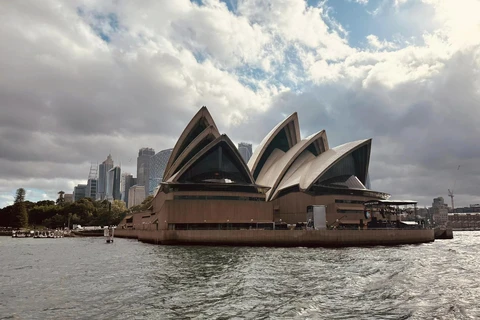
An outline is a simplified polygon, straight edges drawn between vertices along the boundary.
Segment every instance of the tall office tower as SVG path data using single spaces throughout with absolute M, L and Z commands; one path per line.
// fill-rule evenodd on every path
M 103 163 L 99 165 L 98 175 L 97 192 L 97 200 L 104 200 L 106 197 L 107 175 L 107 174 L 111 168 L 112 169 L 114 164 L 113 160 L 110 154 L 109 154 L 106 160 L 102 162 Z
M 98 180 L 95 178 L 90 178 L 87 180 L 87 184 L 86 193 L 85 197 L 91 198 L 92 200 L 96 200 L 97 194 L 97 188 Z
M 97 195 L 98 179 L 97 180 L 98 174 L 98 164 L 94 164 L 92 163 L 91 165 L 89 174 L 87 182 L 86 194 L 85 196 L 93 200 L 96 200 Z
M 124 191 L 122 193 L 122 200 L 128 205 L 129 194 L 129 190 L 132 186 L 136 185 L 136 178 L 132 177 L 134 176 L 130 174 L 128 174 L 124 176 L 125 183 L 124 187 Z
M 248 163 L 249 160 L 252 155 L 252 144 L 247 143 L 243 142 L 240 142 L 238 145 L 238 149 L 241 156 L 245 163 Z
M 73 196 L 73 201 L 77 201 L 85 197 L 86 195 L 86 191 L 87 185 L 85 184 L 78 184 L 78 185 L 74 187 Z
M 173 149 L 171 147 L 170 149 L 166 149 L 159 152 L 150 158 L 149 175 L 149 190 L 148 194 L 150 195 L 154 194 L 155 189 L 162 181 L 165 169 Z
M 121 195 L 121 199 L 123 200 L 125 192 L 125 177 L 129 175 L 130 175 L 130 173 L 124 172 L 121 174 L 120 191 Z M 128 188 L 127 191 L 128 193 Z
M 109 200 L 120 200 L 121 198 L 120 189 L 121 171 L 120 167 L 116 166 L 109 170 L 107 174 L 106 195 L 106 199 Z
M 137 159 L 137 185 L 142 186 L 146 186 L 145 191 L 145 197 L 148 196 L 149 187 L 148 189 L 149 181 L 149 169 L 150 159 L 155 153 L 154 149 L 150 148 L 140 148 Z
M 139 205 L 142 203 L 145 198 L 145 195 L 144 186 L 133 185 L 129 190 L 129 195 L 127 207 L 130 208 L 134 206 Z

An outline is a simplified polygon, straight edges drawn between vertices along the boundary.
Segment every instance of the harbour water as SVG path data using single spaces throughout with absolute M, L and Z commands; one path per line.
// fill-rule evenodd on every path
M 480 319 L 480 232 L 455 232 L 454 240 L 439 240 L 428 244 L 385 247 L 336 249 L 158 246 L 125 239 L 117 239 L 111 244 L 106 244 L 104 238 L 21 239 L 0 236 L 0 319 L 262 319 Z

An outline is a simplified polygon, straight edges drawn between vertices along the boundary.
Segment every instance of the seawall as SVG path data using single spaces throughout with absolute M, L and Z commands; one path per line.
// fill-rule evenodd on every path
M 356 246 L 395 245 L 425 243 L 434 241 L 434 230 L 430 229 L 412 230 L 393 229 L 375 230 L 260 230 L 132 230 L 116 229 L 115 237 L 135 238 L 143 242 L 167 245 L 218 245 L 241 246 L 303 247 L 343 247 Z

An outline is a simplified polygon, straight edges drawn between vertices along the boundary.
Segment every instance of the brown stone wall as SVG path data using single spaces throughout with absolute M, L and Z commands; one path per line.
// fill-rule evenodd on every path
M 226 223 L 227 219 L 231 223 L 251 222 L 252 218 L 254 222 L 273 222 L 272 204 L 267 202 L 259 201 L 214 200 L 173 200 L 171 201 L 166 201 L 164 208 L 166 213 L 165 220 L 169 223 Z
M 273 231 L 265 230 L 187 230 L 183 231 L 173 230 L 144 231 L 120 230 L 115 234 L 121 237 L 123 236 L 136 237 L 141 241 L 160 244 L 199 244 L 224 245 L 269 246 L 296 246 L 327 247 L 359 246 L 376 245 L 393 245 L 432 242 L 434 240 L 434 232 L 432 229 L 414 230 L 399 230 L 390 229 L 388 230 L 288 230 L 284 231 L 280 230 Z
M 192 192 L 182 191 L 180 192 L 171 192 L 167 194 L 159 192 L 153 201 L 153 211 L 152 216 L 149 220 L 149 223 L 159 222 L 152 225 L 145 225 L 146 220 L 136 219 L 137 223 L 134 222 L 136 228 L 155 230 L 167 229 L 169 223 L 245 223 L 249 222 L 253 219 L 254 222 L 273 222 L 273 216 L 272 203 L 263 201 L 233 200 L 221 200 L 211 199 L 207 200 L 195 199 L 174 199 L 175 196 L 225 196 L 248 197 L 264 197 L 264 195 L 238 192 L 223 192 L 201 191 Z
M 312 205 L 326 205 L 327 219 L 327 224 L 333 224 L 338 218 L 342 221 L 359 221 L 363 218 L 366 223 L 363 213 L 337 213 L 337 209 L 350 210 L 358 210 L 363 212 L 364 208 L 363 204 L 335 203 L 335 199 L 366 201 L 371 200 L 371 198 L 358 196 L 337 195 L 314 196 L 301 192 L 297 192 L 293 193 L 290 193 L 272 201 L 275 214 L 275 221 L 281 220 L 288 223 L 304 222 L 306 218 L 306 214 L 307 206 Z

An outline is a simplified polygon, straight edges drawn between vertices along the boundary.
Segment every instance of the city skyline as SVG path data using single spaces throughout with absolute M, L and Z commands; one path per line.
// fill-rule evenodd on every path
M 24 187 L 30 200 L 55 199 L 59 190 L 71 192 L 74 186 L 85 183 L 91 161 L 102 161 L 109 152 L 124 171 L 136 172 L 136 151 L 145 146 L 161 151 L 172 146 L 192 113 L 205 104 L 217 120 L 220 132 L 228 132 L 233 142 L 251 142 L 254 149 L 273 126 L 295 110 L 299 112 L 303 136 L 312 135 L 319 126 L 332 135 L 332 146 L 356 139 L 372 138 L 371 187 L 392 193 L 392 199 L 417 199 L 421 205 L 429 205 L 434 197 L 448 198 L 447 190 L 454 187 L 456 207 L 480 202 L 480 151 L 477 140 L 480 130 L 476 123 L 479 116 L 480 24 L 478 1 L 385 1 L 377 0 L 347 1 L 287 0 L 275 5 L 270 1 L 182 1 L 173 3 L 81 2 L 50 0 L 44 3 L 8 1 L 1 4 L 0 39 L 5 45 L 0 49 L 2 76 L 0 118 L 0 207 L 12 203 L 16 188 Z

